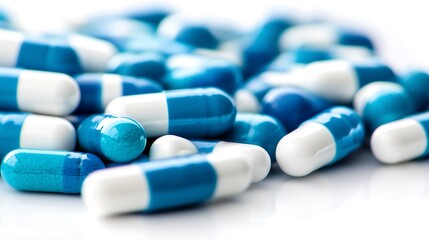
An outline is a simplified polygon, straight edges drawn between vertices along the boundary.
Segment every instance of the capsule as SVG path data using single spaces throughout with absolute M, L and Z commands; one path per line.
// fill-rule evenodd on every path
M 25 70 L 10 68 L 0 68 L 0 111 L 15 111 L 30 112 L 51 115 L 61 116 L 69 114 L 75 110 L 80 100 L 80 92 L 77 84 L 72 78 L 65 74 L 39 71 Z
M 77 194 L 81 192 L 82 182 L 91 172 L 104 168 L 103 162 L 96 156 L 91 154 L 63 151 L 32 150 L 28 149 L 16 149 L 6 155 L 1 164 L 1 173 L 4 180 L 8 185 L 17 190 L 23 191 L 44 192 L 53 192 L 71 194 Z
M 364 126 L 358 114 L 351 109 L 344 107 L 333 107 L 319 114 L 305 122 L 297 129 L 281 139 L 277 146 L 276 153 L 277 161 L 281 169 L 289 175 L 299 177 L 307 175 L 320 168 L 334 163 L 342 159 L 357 149 L 363 144 L 364 138 Z
M 56 117 L 19 113 L 10 113 L 0 112 L 0 158 L 4 156 L 9 152 L 17 148 L 27 148 L 49 150 L 73 150 L 76 143 L 76 133 L 74 128 L 71 123 L 64 119 Z
M 326 109 L 333 106 L 333 103 L 308 91 L 302 89 L 291 87 L 283 87 L 281 88 L 273 89 L 265 96 L 262 102 L 262 109 L 261 113 L 272 116 L 279 120 L 281 122 L 288 132 L 295 130 L 300 124 L 317 114 Z
M 267 115 L 255 114 L 248 114 L 238 113 L 233 126 L 230 131 L 218 138 L 224 141 L 231 142 L 246 144 L 251 144 L 259 146 L 266 150 L 270 156 L 271 160 L 274 162 L 276 161 L 275 154 L 277 144 L 283 136 L 284 137 L 287 133 L 287 132 L 281 123 L 276 119 L 272 117 Z
M 94 73 L 92 74 L 82 74 L 75 77 L 81 92 L 81 99 L 75 113 L 100 113 L 104 112 L 107 105 L 113 100 L 118 97 L 123 96 L 147 93 L 162 92 L 162 86 L 156 82 L 147 79 L 131 77 L 132 76 L 125 76 L 114 74 L 102 74 Z
M 244 144 L 220 141 L 192 141 L 178 136 L 170 135 L 166 135 L 157 139 L 151 146 L 149 155 L 151 161 L 156 160 L 201 153 L 215 153 L 230 152 L 236 155 L 236 153 L 245 155 L 247 161 L 252 171 L 252 182 L 259 182 L 265 179 L 270 170 L 271 162 L 269 155 L 264 149 L 258 146 L 250 144 Z
M 162 54 L 155 52 L 146 52 L 142 53 L 124 53 L 118 54 L 109 61 L 108 66 L 108 72 L 124 75 L 153 79 L 159 81 L 163 78 L 166 73 L 166 58 Z
M 307 90 L 334 102 L 345 104 L 351 103 L 356 92 L 363 86 L 371 82 L 378 81 L 389 81 L 393 82 L 397 81 L 396 75 L 391 68 L 384 64 L 377 61 L 370 61 L 355 63 L 343 60 L 329 60 L 311 63 L 303 67 L 294 68 L 290 71 L 286 72 L 268 72 L 262 77 L 253 81 L 263 81 L 254 83 L 250 86 L 250 82 L 236 93 L 235 99 L 244 102 L 248 101 L 252 103 L 253 108 L 257 108 L 261 98 L 271 89 L 275 87 L 288 86 L 296 86 Z M 246 104 L 237 102 L 238 106 Z
M 162 93 L 145 94 L 139 95 L 119 97 L 112 101 L 106 108 L 106 113 L 109 114 L 129 117 L 138 121 L 145 129 L 148 137 L 154 137 L 168 134 L 177 135 L 184 137 L 216 137 L 226 132 L 233 126 L 236 113 L 235 105 L 232 100 L 227 94 L 220 90 L 215 88 L 202 88 L 198 89 L 193 89 L 166 91 Z
M 284 50 L 296 48 L 302 46 L 321 46 L 344 45 L 359 46 L 367 48 L 370 50 L 374 50 L 374 45 L 369 37 L 360 32 L 349 29 L 340 28 L 331 24 L 321 23 L 312 24 L 300 25 L 290 28 L 285 31 L 281 37 L 280 42 L 281 49 Z
M 65 73 L 72 75 L 84 72 L 102 72 L 106 70 L 107 63 L 110 59 L 117 51 L 115 47 L 109 43 L 104 41 L 76 34 L 67 36 L 53 35 L 29 35 L 19 32 L 4 30 L 0 30 L 0 54 L 2 57 L 0 60 L 0 66 L 22 68 Z
M 230 94 L 234 93 L 242 84 L 242 76 L 239 68 L 227 61 L 220 59 L 216 59 L 192 55 L 176 55 L 169 58 L 167 62 L 167 67 L 168 71 L 162 82 L 165 87 L 169 90 L 204 87 L 216 87 Z
M 372 152 L 376 158 L 383 163 L 392 164 L 398 163 L 424 157 L 429 155 L 429 143 L 428 139 L 429 133 L 429 112 L 418 114 L 399 120 L 382 125 L 375 130 L 371 138 L 371 148 Z
M 388 82 L 374 82 L 365 86 L 358 91 L 354 99 L 354 108 L 362 118 L 368 130 L 371 132 L 383 124 L 397 120 L 414 113 L 415 111 L 415 103 L 411 97 L 402 86 L 396 83 Z
M 416 107 L 416 111 L 422 111 L 428 109 L 429 103 L 429 96 L 427 93 L 427 89 L 429 89 L 429 75 L 427 72 L 419 70 L 415 70 L 409 72 L 403 76 L 399 77 L 399 82 L 402 86 L 409 94 L 413 99 L 415 103 Z
M 82 195 L 84 201 L 89 209 L 98 215 L 109 215 L 140 211 L 151 212 L 169 209 L 205 202 L 209 200 L 228 197 L 242 192 L 249 187 L 251 180 L 251 169 L 241 155 L 223 154 L 199 154 L 190 156 L 179 157 L 161 161 L 156 161 L 113 168 L 95 172 L 88 177 L 83 184 Z
M 146 145 L 146 135 L 142 126 L 136 121 L 132 119 L 124 117 L 119 117 L 108 115 L 92 115 L 85 119 L 79 126 L 77 134 L 80 147 L 86 152 L 90 152 L 112 161 L 119 162 L 127 162 L 136 159 L 143 151 Z

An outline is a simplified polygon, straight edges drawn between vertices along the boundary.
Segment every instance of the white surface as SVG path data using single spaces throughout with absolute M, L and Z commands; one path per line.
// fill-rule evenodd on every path
M 13 31 L 5 30 L 0 30 L 0 55 L 2 56 L 0 59 L 0 66 L 7 67 L 15 67 L 17 62 L 22 42 L 24 41 L 24 37 L 22 33 Z
M 17 100 L 19 109 L 24 112 L 30 112 L 49 115 L 60 116 L 64 116 L 72 113 L 77 107 L 80 101 L 80 90 L 76 81 L 66 74 L 50 72 L 27 70 L 23 70 L 19 75 L 17 90 Z
M 426 149 L 428 139 L 425 130 L 421 124 L 414 119 L 403 119 L 383 125 L 376 129 L 371 138 L 371 148 L 376 158 L 385 163 L 397 163 L 414 159 L 422 155 Z
M 122 96 L 123 89 L 122 88 L 122 78 L 120 75 L 116 74 L 103 74 L 101 79 L 102 99 L 102 105 L 105 110 L 107 106 L 113 99 Z
M 20 140 L 20 148 L 27 148 L 49 150 L 67 150 L 71 151 L 74 150 L 76 142 L 76 133 L 75 129 L 70 122 L 64 119 L 56 117 L 47 116 L 31 114 L 24 121 L 21 129 Z
M 129 117 L 134 119 L 140 123 L 144 128 L 148 137 L 156 137 L 164 135 L 168 133 L 169 125 L 169 116 L 166 95 L 165 93 L 154 93 L 152 94 L 146 94 L 127 96 L 120 97 L 115 99 L 109 103 L 106 109 L 106 113 L 116 115 Z
M 276 148 L 276 159 L 281 169 L 287 174 L 298 177 L 305 176 L 329 163 L 334 159 L 336 152 L 336 148 L 335 141 L 330 131 L 326 127 L 319 123 L 309 122 L 304 124 L 281 139 Z

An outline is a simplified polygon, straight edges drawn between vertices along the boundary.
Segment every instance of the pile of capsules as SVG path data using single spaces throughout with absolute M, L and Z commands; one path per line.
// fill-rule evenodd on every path
M 371 151 L 379 161 L 391 164 L 410 160 L 429 155 L 429 113 L 418 113 L 427 110 L 429 102 L 429 75 L 421 70 L 399 76 L 376 56 L 373 43 L 365 34 L 325 22 L 298 22 L 282 17 L 268 18 L 252 31 L 241 32 L 225 24 L 197 20 L 182 14 L 171 14 L 166 11 L 141 11 L 112 16 L 97 17 L 73 27 L 73 32 L 60 34 L 26 33 L 13 28 L 6 17 L 0 18 L 0 136 L 1 176 L 11 188 L 23 191 L 81 194 L 85 203 L 92 212 L 104 216 L 138 211 L 155 212 L 232 196 L 243 192 L 252 184 L 264 180 L 274 164 L 290 176 L 301 177 L 345 158 L 364 144 L 366 137 L 370 139 Z

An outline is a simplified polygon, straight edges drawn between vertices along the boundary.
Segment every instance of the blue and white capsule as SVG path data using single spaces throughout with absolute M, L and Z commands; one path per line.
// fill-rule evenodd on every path
M 277 119 L 281 122 L 288 132 L 291 132 L 297 128 L 302 123 L 317 114 L 333 106 L 332 102 L 303 89 L 292 87 L 283 87 L 281 88 L 272 89 L 264 98 L 262 102 L 262 108 L 261 113 L 264 114 L 269 115 Z
M 93 172 L 104 168 L 103 162 L 96 156 L 92 154 L 62 151 L 31 150 L 29 149 L 17 149 L 6 155 L 1 164 L 1 171 L 2 177 L 6 183 L 14 189 L 22 191 L 45 192 L 51 192 L 71 194 L 77 194 L 81 192 L 82 184 L 87 175 Z
M 271 167 L 271 161 L 267 152 L 261 147 L 250 144 L 244 144 L 221 141 L 192 141 L 178 136 L 170 135 L 164 135 L 156 140 L 151 146 L 149 156 L 151 161 L 195 154 L 200 153 L 222 153 L 231 152 L 231 154 L 243 154 L 252 170 L 252 183 L 259 182 L 265 179 L 269 172 Z
M 76 34 L 64 36 L 56 35 L 29 35 L 19 32 L 4 30 L 0 30 L 0 54 L 2 57 L 0 60 L 0 66 L 7 67 L 13 67 L 37 70 L 59 72 L 73 75 L 84 72 L 104 72 L 111 57 L 116 54 L 117 50 L 113 45 L 105 41 Z
M 83 184 L 82 195 L 84 201 L 89 209 L 98 215 L 104 216 L 138 211 L 151 212 L 175 208 L 204 202 L 215 199 L 228 197 L 242 192 L 248 188 L 251 182 L 251 169 L 241 155 L 223 154 L 203 154 L 173 158 L 168 160 L 148 162 L 149 163 L 133 164 L 122 167 L 117 167 L 95 172 L 88 177 Z
M 284 137 L 287 133 L 287 132 L 282 124 L 276 119 L 272 117 L 267 115 L 257 114 L 247 114 L 239 113 L 236 117 L 233 127 L 225 134 L 220 137 L 221 140 L 229 142 L 233 142 L 245 144 L 251 144 L 259 146 L 266 150 L 270 156 L 272 162 L 276 162 L 275 153 L 277 144 L 283 136 Z
M 281 37 L 280 41 L 280 45 L 282 50 L 293 49 L 303 46 L 321 46 L 344 45 L 348 45 L 365 47 L 370 50 L 374 50 L 374 45 L 369 37 L 362 33 L 349 29 L 342 28 L 335 26 L 331 24 L 321 23 L 317 23 L 315 24 L 308 24 L 295 26 L 290 28 L 285 31 Z
M 150 93 L 161 92 L 163 89 L 161 85 L 154 81 L 148 79 L 131 77 L 132 76 L 126 76 L 115 74 L 108 74 L 94 73 L 92 74 L 85 74 L 77 75 L 75 78 L 81 93 L 81 100 L 75 112 L 78 113 L 102 113 L 110 102 L 115 99 L 122 96 Z
M 283 137 L 277 146 L 276 155 L 278 164 L 283 171 L 289 175 L 299 177 L 307 175 L 320 168 L 334 163 L 342 159 L 359 148 L 363 144 L 365 132 L 363 123 L 358 114 L 349 108 L 343 107 L 333 107 L 319 114 L 305 122 L 297 129 Z
M 240 109 L 248 109 L 254 111 L 259 109 L 260 100 L 271 88 L 286 86 L 294 86 L 303 88 L 320 96 L 337 103 L 346 104 L 351 103 L 356 92 L 362 87 L 370 82 L 379 81 L 397 81 L 397 77 L 391 68 L 384 64 L 377 61 L 351 62 L 344 60 L 328 60 L 324 61 L 314 62 L 309 64 L 304 67 L 298 67 L 286 72 L 267 72 L 261 77 L 254 79 L 255 83 L 249 83 L 236 93 L 235 98 Z
M 155 137 L 170 134 L 186 137 L 216 137 L 226 132 L 233 126 L 236 113 L 236 109 L 233 100 L 224 92 L 215 88 L 199 88 L 197 89 L 175 90 L 158 93 L 136 95 L 120 97 L 110 102 L 106 109 L 107 114 L 129 117 L 139 122 L 145 129 L 148 137 Z
M 232 95 L 242 84 L 242 75 L 239 68 L 228 61 L 220 59 L 203 57 L 202 56 L 183 54 L 185 55 L 177 55 L 170 57 L 167 61 L 167 73 L 162 81 L 163 85 L 169 90 L 180 89 L 204 87 L 216 87 Z
M 378 127 L 384 124 L 397 120 L 416 112 L 415 103 L 411 97 L 402 86 L 396 83 L 388 82 L 374 82 L 365 86 L 358 91 L 353 102 L 354 108 L 362 118 L 367 128 L 371 133 L 373 131 Z
M 77 133 L 79 145 L 84 151 L 93 153 L 109 160 L 117 162 L 129 162 L 141 155 L 146 145 L 146 134 L 142 126 L 136 121 L 132 119 L 124 117 L 118 117 L 110 115 L 101 115 L 92 115 L 85 119 L 79 126 Z
M 118 54 L 112 58 L 109 62 L 108 67 L 109 72 L 123 75 L 127 75 L 136 77 L 140 77 L 152 79 L 159 81 L 163 78 L 166 73 L 166 57 L 160 53 L 156 52 L 145 52 L 141 53 L 124 53 Z
M 62 116 L 69 114 L 75 110 L 80 100 L 80 92 L 77 84 L 70 76 L 60 73 L 16 69 L 14 68 L 0 68 L 0 111 L 16 111 L 37 113 L 49 115 Z
M 74 128 L 70 122 L 62 118 L 32 114 L 0 112 L 0 158 L 4 156 L 9 152 L 15 149 L 20 148 L 51 150 L 72 150 L 75 148 L 76 140 L 76 133 Z
M 380 161 L 387 164 L 393 164 L 408 161 L 419 158 L 429 156 L 429 112 L 418 114 L 399 120 L 382 125 L 375 130 L 371 138 L 371 150 L 375 157 Z

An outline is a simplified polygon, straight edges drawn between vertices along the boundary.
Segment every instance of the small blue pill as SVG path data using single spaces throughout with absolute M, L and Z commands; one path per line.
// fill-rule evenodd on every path
M 92 172 L 96 170 L 103 169 L 104 165 L 98 157 L 92 154 L 61 151 L 30 150 L 28 149 L 17 149 L 6 155 L 1 164 L 1 173 L 4 180 L 8 185 L 15 189 L 23 191 L 48 192 L 55 192 L 73 194 L 80 193 L 83 180 Z
M 78 128 L 78 138 L 79 144 L 83 150 L 94 153 L 112 161 L 121 162 L 125 162 L 133 160 L 139 156 L 143 151 L 146 145 L 146 133 L 142 126 L 136 121 L 132 119 L 123 117 L 119 117 L 108 115 L 92 115 L 83 121 Z

